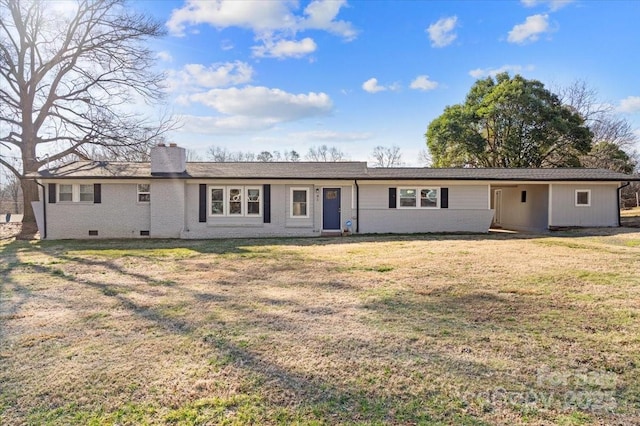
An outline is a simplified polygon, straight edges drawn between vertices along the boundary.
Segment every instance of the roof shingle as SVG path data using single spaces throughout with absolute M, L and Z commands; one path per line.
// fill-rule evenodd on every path
M 366 162 L 247 162 L 235 163 L 201 162 L 187 163 L 187 169 L 185 173 L 169 175 L 165 174 L 151 175 L 150 163 L 128 162 L 76 161 L 59 167 L 40 171 L 30 177 L 45 179 L 49 178 L 138 179 L 160 178 L 225 179 L 293 179 L 386 180 L 468 180 L 505 181 L 621 181 L 640 180 L 640 176 L 624 174 L 602 169 L 568 168 L 518 168 L 514 169 L 500 168 L 368 168 Z

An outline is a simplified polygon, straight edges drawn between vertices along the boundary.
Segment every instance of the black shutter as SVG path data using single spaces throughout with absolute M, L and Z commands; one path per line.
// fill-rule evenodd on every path
M 48 202 L 51 203 L 56 203 L 56 184 L 50 183 L 48 185 Z
M 522 203 L 526 203 L 527 199 L 527 191 L 521 191 L 521 201 Z
M 101 203 L 101 184 L 94 184 L 94 203 L 99 204 L 97 203 Z
M 266 183 L 263 187 L 263 223 L 271 223 L 271 206 L 270 185 Z
M 449 193 L 449 189 L 447 188 L 441 188 L 441 203 L 440 207 L 443 208 L 448 208 L 449 206 L 449 201 L 448 197 Z
M 397 206 L 397 200 L 396 202 L 397 194 L 397 189 L 395 188 L 389 188 L 389 203 L 388 207 L 391 208 L 396 208 Z
M 199 222 L 206 222 L 207 218 L 207 193 L 206 184 L 200 184 L 199 187 Z

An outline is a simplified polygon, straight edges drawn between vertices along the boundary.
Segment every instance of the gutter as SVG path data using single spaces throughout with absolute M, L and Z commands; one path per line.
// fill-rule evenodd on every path
M 356 228 L 355 232 L 359 234 L 359 222 L 360 218 L 359 209 L 359 187 L 357 179 L 354 179 L 354 183 L 356 187 Z
M 40 183 L 36 180 L 34 180 L 35 183 L 42 188 L 42 192 L 43 196 L 42 200 L 43 208 L 43 234 L 40 239 L 46 239 L 47 235 L 47 210 L 46 212 L 47 198 L 46 190 L 45 186 Z
M 627 183 L 617 188 L 617 201 L 618 221 L 618 225 L 620 228 L 621 224 L 621 210 L 620 212 L 621 206 L 621 190 L 626 187 L 630 185 L 630 184 L 629 180 Z

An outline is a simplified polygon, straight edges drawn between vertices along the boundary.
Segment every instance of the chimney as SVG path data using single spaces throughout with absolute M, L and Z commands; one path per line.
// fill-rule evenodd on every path
M 178 174 L 186 171 L 186 150 L 174 143 L 170 143 L 168 147 L 164 143 L 160 143 L 156 146 L 151 148 L 151 174 L 161 174 L 165 173 Z

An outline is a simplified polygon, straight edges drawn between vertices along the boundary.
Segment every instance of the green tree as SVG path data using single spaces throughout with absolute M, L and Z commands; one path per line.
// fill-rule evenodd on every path
M 426 135 L 427 144 L 435 167 L 557 167 L 580 166 L 580 155 L 590 151 L 592 135 L 580 114 L 562 104 L 556 95 L 547 90 L 540 81 L 526 79 L 518 75 L 511 78 L 506 72 L 496 76 L 477 81 L 472 87 L 464 103 L 446 107 L 444 113 L 430 123 Z

